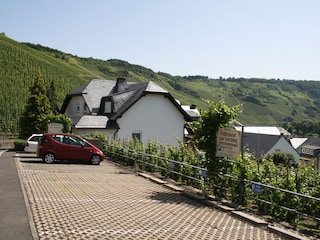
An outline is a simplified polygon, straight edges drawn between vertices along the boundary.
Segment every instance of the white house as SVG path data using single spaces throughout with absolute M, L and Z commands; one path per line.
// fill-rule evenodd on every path
M 72 129 L 74 133 L 80 135 L 95 132 L 100 132 L 107 135 L 112 139 L 121 139 L 125 140 L 137 138 L 145 145 L 151 139 L 164 144 L 177 145 L 179 139 L 183 142 L 185 122 L 193 119 L 172 96 L 169 92 L 152 82 L 135 83 L 126 81 L 125 79 L 120 78 L 116 81 L 110 80 L 92 80 L 76 89 L 67 95 L 63 104 L 61 111 L 67 115 L 72 119 Z

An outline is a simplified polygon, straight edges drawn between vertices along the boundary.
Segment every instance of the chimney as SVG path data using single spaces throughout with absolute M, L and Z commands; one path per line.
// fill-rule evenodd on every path
M 113 93 L 118 93 L 123 91 L 127 88 L 127 84 L 125 79 L 123 78 L 117 78 L 116 84 L 114 89 Z
M 196 109 L 196 104 L 191 104 L 190 107 L 190 109 Z

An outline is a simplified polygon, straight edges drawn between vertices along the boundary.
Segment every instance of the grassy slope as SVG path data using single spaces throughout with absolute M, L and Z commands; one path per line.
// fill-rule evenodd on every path
M 76 86 L 87 81 L 92 76 L 87 76 L 86 72 L 70 64 L 64 60 L 51 56 L 44 52 L 38 51 L 22 44 L 14 41 L 0 34 L 0 87 L 1 91 L 0 98 L 0 130 L 12 131 L 16 131 L 19 117 L 25 106 L 26 102 L 29 97 L 29 89 L 33 84 L 38 72 L 40 71 L 44 79 L 47 86 L 49 86 L 51 81 L 55 81 L 57 88 L 57 94 L 61 103 L 65 95 L 65 93 L 70 91 Z
M 151 70 L 138 65 L 134 65 L 120 60 L 100 60 L 89 58 L 81 58 L 39 45 L 19 43 L 0 34 L 0 114 L 0 127 L 10 126 L 13 130 L 29 96 L 29 87 L 33 84 L 37 71 L 41 71 L 47 85 L 53 80 L 56 84 L 58 97 L 61 105 L 66 94 L 83 83 L 93 78 L 115 79 L 122 76 L 129 81 L 153 81 L 168 91 L 183 104 L 195 103 L 201 109 L 206 110 L 207 105 L 204 100 L 209 99 L 217 102 L 222 99 L 230 106 L 243 103 L 243 112 L 238 120 L 247 125 L 255 125 L 259 124 L 268 125 L 281 124 L 288 120 L 318 120 L 320 116 L 320 101 L 318 95 L 320 88 L 320 82 L 282 81 L 259 79 L 218 79 L 196 78 L 190 79 L 163 73 L 156 73 Z

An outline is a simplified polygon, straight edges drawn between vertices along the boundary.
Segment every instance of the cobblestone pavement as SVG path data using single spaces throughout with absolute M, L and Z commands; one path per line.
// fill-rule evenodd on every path
M 39 159 L 17 154 L 16 161 L 21 180 L 26 193 L 33 218 L 35 228 L 39 239 L 171 239 L 274 239 L 283 239 L 278 235 L 235 218 L 228 213 L 217 210 L 185 197 L 179 193 L 135 174 L 108 161 L 102 162 L 100 166 L 81 164 L 68 164 L 64 163 L 46 164 Z

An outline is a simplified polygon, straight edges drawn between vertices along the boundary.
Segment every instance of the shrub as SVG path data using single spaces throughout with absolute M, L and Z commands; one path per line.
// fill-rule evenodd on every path
M 25 143 L 26 145 L 26 140 L 22 139 L 15 139 L 14 142 L 14 149 L 17 151 L 24 151 Z

